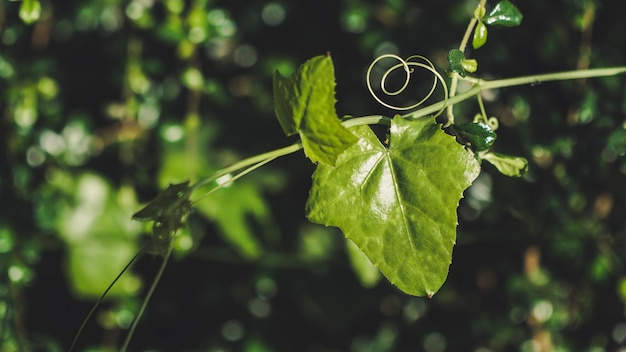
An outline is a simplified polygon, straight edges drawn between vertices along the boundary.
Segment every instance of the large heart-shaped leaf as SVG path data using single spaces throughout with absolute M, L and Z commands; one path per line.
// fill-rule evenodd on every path
M 447 276 L 456 235 L 457 218 L 456 211 L 463 192 L 479 174 L 480 166 L 473 154 L 455 141 L 454 137 L 448 135 L 431 119 L 409 121 L 397 116 L 391 122 L 389 148 L 383 145 L 368 126 L 358 126 L 351 131 L 358 136 L 360 141 L 339 156 L 335 167 L 320 164 L 314 173 L 312 189 L 307 204 L 307 216 L 311 221 L 329 226 L 336 226 L 361 249 L 391 282 L 406 293 L 419 296 L 431 296 L 441 287 Z
M 302 65 L 288 78 L 283 77 L 280 73 L 276 72 L 273 85 L 274 93 L 275 112 L 283 130 L 288 135 L 299 133 L 302 141 L 305 153 L 314 163 L 319 161 L 334 166 L 337 156 L 358 140 L 340 123 L 335 111 L 335 81 L 333 65 L 330 56 L 326 55 L 312 58 Z

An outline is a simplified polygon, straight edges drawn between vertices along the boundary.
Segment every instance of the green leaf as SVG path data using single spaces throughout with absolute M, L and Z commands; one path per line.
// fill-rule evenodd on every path
M 221 189 L 197 204 L 197 210 L 216 223 L 220 230 L 220 234 L 244 259 L 256 259 L 262 254 L 263 248 L 258 238 L 259 232 L 271 232 L 270 211 L 257 184 L 247 180 L 241 180 L 235 184 Z M 252 224 L 258 224 L 256 228 Z
M 450 125 L 450 131 L 456 136 L 459 143 L 464 144 L 469 144 L 476 151 L 483 151 L 489 149 L 495 141 L 497 136 L 490 126 L 481 122 L 472 122 L 470 123 Z
M 300 66 L 298 70 L 288 78 L 283 77 L 278 71 L 274 76 L 274 101 L 276 115 L 286 135 L 300 134 L 306 155 L 314 162 L 320 162 L 331 165 L 335 164 L 337 156 L 357 141 L 356 137 L 349 132 L 341 123 L 335 111 L 335 81 L 334 72 L 330 55 L 314 57 Z
M 507 176 L 514 177 L 521 177 L 527 172 L 528 168 L 528 164 L 527 160 L 521 157 L 517 157 L 504 155 L 496 153 L 487 153 L 482 156 L 482 159 L 486 160 L 496 167 L 500 173 Z
M 483 22 L 479 21 L 476 26 L 473 37 L 472 43 L 473 49 L 477 49 L 481 47 L 486 43 L 487 39 L 488 32 L 487 27 Z
M 487 16 L 483 18 L 483 22 L 488 25 L 499 25 L 509 27 L 517 26 L 521 24 L 523 16 L 516 6 L 507 0 L 503 0 L 498 3 Z
M 375 267 L 363 252 L 359 248 L 356 244 L 349 239 L 346 239 L 346 250 L 353 270 L 363 287 L 368 288 L 372 288 L 376 286 L 380 280 L 381 277 L 380 272 L 377 267 Z
M 40 19 L 42 9 L 39 0 L 23 0 L 19 10 L 19 15 L 22 20 L 27 24 L 32 24 Z
M 143 208 L 132 216 L 133 220 L 144 221 L 153 221 L 153 228 L 152 237 L 147 250 L 148 252 L 161 255 L 165 254 L 175 233 L 183 226 L 183 221 L 190 211 L 192 207 L 190 197 L 192 190 L 189 186 L 189 181 L 177 184 L 170 184 L 168 188 L 159 194 L 155 199 L 150 202 Z
M 464 67 L 465 56 L 462 50 L 454 49 L 449 51 L 448 55 L 448 59 L 449 67 L 450 71 L 458 73 L 461 77 L 465 77 L 466 73 L 466 69 Z
M 141 232 L 142 226 L 127 216 L 137 205 L 134 189 L 127 187 L 114 189 L 108 181 L 97 174 L 85 173 L 76 176 L 60 171 L 55 171 L 46 187 L 45 196 L 38 200 L 38 216 L 49 212 L 54 218 L 49 224 L 51 228 L 66 244 L 65 257 L 69 285 L 74 294 L 87 298 L 98 298 L 138 249 L 136 243 Z M 136 293 L 142 284 L 140 278 L 129 272 L 120 278 L 119 282 L 109 291 L 109 297 L 127 297 Z
M 477 61 L 474 59 L 466 59 L 461 62 L 463 69 L 467 72 L 472 73 L 477 71 L 478 65 Z
M 312 222 L 339 227 L 347 237 L 354 242 L 394 285 L 406 293 L 419 296 L 431 296 L 441 287 L 447 276 L 456 235 L 457 218 L 456 211 L 462 193 L 480 173 L 480 166 L 472 153 L 459 144 L 430 119 L 406 120 L 397 115 L 391 122 L 389 148 L 383 145 L 368 126 L 357 126 L 352 131 L 360 138 L 359 142 L 340 155 L 334 168 L 321 164 L 314 173 L 312 187 L 306 208 L 307 216 Z

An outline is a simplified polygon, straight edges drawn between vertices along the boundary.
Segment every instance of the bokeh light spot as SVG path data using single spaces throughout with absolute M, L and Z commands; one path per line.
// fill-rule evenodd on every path
M 256 293 L 259 298 L 268 299 L 276 295 L 277 289 L 276 282 L 275 284 L 274 280 L 268 277 L 263 277 L 256 282 L 255 289 Z
M 621 344 L 623 344 L 626 340 L 626 323 L 622 322 L 623 323 L 618 323 L 613 329 L 612 333 L 612 337 L 616 343 Z
M 535 318 L 538 322 L 544 322 L 550 319 L 553 313 L 553 306 L 550 302 L 545 300 L 538 301 L 533 307 L 532 313 Z
M 441 352 L 445 351 L 446 347 L 446 341 L 445 336 L 437 332 L 429 333 L 424 340 L 423 347 L 426 352 Z
M 280 4 L 272 2 L 265 5 L 261 12 L 261 17 L 264 23 L 269 26 L 277 26 L 281 24 L 284 20 L 286 16 L 286 12 L 284 7 Z
M 62 136 L 52 131 L 48 130 L 44 130 L 41 134 L 39 140 L 39 144 L 44 151 L 51 155 L 55 156 L 59 155 L 65 151 L 66 145 L 65 141 Z
M 14 245 L 14 237 L 12 233 L 9 229 L 2 227 L 0 227 L 0 253 L 7 253 L 11 251 Z
M 259 298 L 253 298 L 248 304 L 248 308 L 251 314 L 258 318 L 265 318 L 269 316 L 271 312 L 271 306 L 267 300 Z
M 253 66 L 257 62 L 258 56 L 256 49 L 252 46 L 247 44 L 242 44 L 235 49 L 234 54 L 233 61 L 238 65 L 245 68 Z
M 184 130 L 182 126 L 178 125 L 170 125 L 163 128 L 162 133 L 162 138 L 169 142 L 176 142 L 182 139 L 184 135 Z
M 33 146 L 29 147 L 26 153 L 26 159 L 28 164 L 33 167 L 37 167 L 41 165 L 45 162 L 46 157 L 42 150 L 37 147 Z
M 424 316 L 427 310 L 427 306 L 424 300 L 415 298 L 417 299 L 412 299 L 408 301 L 405 305 L 403 309 L 403 317 L 405 321 L 409 322 L 413 322 Z
M 222 325 L 221 329 L 222 335 L 226 340 L 231 341 L 238 341 L 244 336 L 245 330 L 242 323 L 236 320 L 229 320 Z

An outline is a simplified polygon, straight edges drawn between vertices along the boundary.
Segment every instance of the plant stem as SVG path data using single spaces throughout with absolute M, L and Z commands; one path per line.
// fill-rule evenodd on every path
M 87 323 L 90 318 L 95 312 L 97 308 L 102 302 L 108 293 L 125 272 L 126 272 L 145 250 L 145 246 L 137 252 L 124 267 L 117 276 L 106 289 L 94 305 L 88 314 L 83 321 L 76 334 L 70 347 L 69 352 L 73 351 L 80 336 Z
M 301 141 L 292 144 L 292 145 L 261 154 L 256 155 L 240 161 L 232 165 L 219 170 L 210 176 L 199 181 L 191 187 L 193 191 L 196 190 L 223 176 L 249 166 L 259 163 L 263 163 L 295 152 L 303 148 Z
M 133 321 L 129 330 L 129 332 L 120 350 L 121 352 L 125 352 L 128 348 L 130 341 L 143 314 L 144 313 L 148 303 L 156 288 L 157 284 L 158 284 L 173 250 L 173 242 L 176 237 L 177 236 L 173 236 L 170 244 L 156 275 L 148 291 L 141 307 Z
M 460 94 L 450 98 L 446 101 L 442 101 L 428 106 L 405 115 L 402 117 L 414 119 L 424 117 L 436 113 L 442 108 L 446 108 L 479 94 L 483 91 L 489 89 L 493 89 L 531 84 L 533 85 L 545 82 L 600 77 L 613 76 L 626 73 L 626 66 L 618 67 L 594 69 L 562 72 L 527 76 L 489 81 L 478 79 L 467 78 L 465 79 L 476 84 L 475 86 Z
M 461 42 L 458 49 L 463 52 L 465 52 L 471 34 L 478 20 L 475 14 L 470 21 L 467 27 Z M 455 97 L 458 83 L 459 75 L 458 73 L 453 73 L 450 86 L 449 98 Z M 453 124 L 454 120 L 453 105 L 449 105 L 447 111 L 448 120 L 446 124 Z M 485 6 L 487 0 L 481 0 L 477 8 L 478 9 Z M 475 9 L 474 13 L 477 11 Z
M 223 183 L 219 183 L 219 184 L 197 199 L 192 202 L 196 203 L 207 197 L 219 189 L 227 186 L 233 183 L 238 179 L 255 170 L 261 167 L 279 157 L 278 155 L 274 157 L 268 158 L 257 163 L 249 167 L 243 171 L 234 176 Z
M 389 125 L 391 119 L 388 117 L 380 115 L 372 115 L 370 116 L 366 116 L 344 120 L 342 123 L 344 127 L 348 128 L 356 126 L 365 124 L 369 125 L 374 124 L 384 124 Z
M 569 80 L 598 77 L 613 76 L 626 73 L 626 66 L 618 67 L 571 71 L 527 76 L 489 81 L 470 77 L 464 78 L 475 85 L 461 94 L 451 96 L 447 99 L 402 116 L 408 119 L 415 119 L 428 116 L 475 96 L 488 89 L 493 89 L 531 84 L 538 84 L 543 82 Z M 303 148 L 302 142 L 298 141 L 292 145 L 250 157 L 218 171 L 210 176 L 199 181 L 191 189 L 196 190 L 223 176 L 237 171 L 244 168 L 250 168 L 235 176 L 231 182 L 265 164 L 279 157 L 293 153 Z M 391 118 L 380 115 L 371 115 L 344 120 L 342 124 L 347 128 L 361 125 L 384 124 L 389 125 Z M 207 195 L 216 190 L 212 188 Z

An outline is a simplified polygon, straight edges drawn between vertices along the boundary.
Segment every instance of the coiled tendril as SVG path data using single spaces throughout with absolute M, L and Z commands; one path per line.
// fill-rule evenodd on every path
M 409 57 L 405 60 L 398 56 L 393 54 L 385 54 L 376 58 L 370 65 L 367 71 L 366 78 L 368 88 L 370 93 L 377 102 L 386 107 L 391 109 L 403 111 L 413 109 L 423 104 L 426 100 L 430 98 L 437 86 L 438 81 L 442 83 L 445 95 L 445 101 L 448 97 L 448 88 L 444 79 L 441 75 L 435 68 L 431 61 L 425 57 L 420 55 L 414 55 Z M 399 62 L 385 71 L 380 80 L 380 86 L 383 93 L 388 96 L 396 96 L 404 92 L 408 86 L 415 67 L 424 69 L 433 74 L 433 80 L 432 85 L 428 93 L 420 101 L 408 106 L 398 106 L 387 103 L 380 98 L 374 91 L 372 87 L 372 79 L 371 75 L 375 65 L 385 59 L 393 59 Z M 389 75 L 403 67 L 405 74 L 405 79 L 403 84 L 399 89 L 392 91 L 386 88 L 386 82 Z M 443 104 L 441 109 L 433 116 L 438 117 L 445 109 L 445 104 Z

